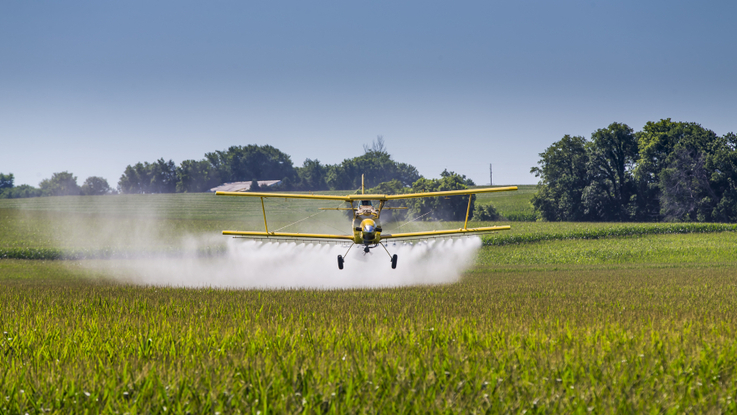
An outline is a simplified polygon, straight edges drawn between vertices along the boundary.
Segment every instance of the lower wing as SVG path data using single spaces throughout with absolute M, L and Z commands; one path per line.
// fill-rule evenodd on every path
M 426 237 L 448 236 L 465 234 L 480 233 L 486 233 L 511 229 L 511 226 L 496 226 L 494 227 L 470 228 L 465 229 L 443 230 L 439 230 L 419 232 L 400 233 L 390 234 L 382 234 L 381 239 L 406 239 Z
M 274 232 L 241 231 L 227 231 L 222 231 L 222 235 L 229 235 L 241 237 L 262 238 L 286 238 L 310 240 L 318 239 L 322 239 L 344 241 L 353 241 L 353 237 L 348 235 L 315 234 L 305 233 Z

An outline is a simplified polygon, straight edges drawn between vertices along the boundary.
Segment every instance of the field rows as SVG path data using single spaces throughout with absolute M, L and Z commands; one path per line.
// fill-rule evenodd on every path
M 737 287 L 732 277 L 709 268 L 650 269 L 644 279 L 640 270 L 589 270 L 505 272 L 490 277 L 472 273 L 461 285 L 385 290 L 312 291 L 230 291 L 121 286 L 89 274 L 82 279 L 52 263 L 35 262 L 38 273 L 59 272 L 68 276 L 60 282 L 12 276 L 27 264 L 4 260 L 0 265 L 6 283 L 2 291 L 0 351 L 6 356 L 6 374 L 0 387 L 8 397 L 0 406 L 4 412 L 21 412 L 41 408 L 74 412 L 89 408 L 103 408 L 107 411 L 163 412 L 165 407 L 176 412 L 252 411 L 341 413 L 351 407 L 374 413 L 432 411 L 465 412 L 499 412 L 649 411 L 699 412 L 708 408 L 734 409 L 736 346 Z
M 487 236 L 474 266 L 455 284 L 378 289 L 311 290 L 261 290 L 191 289 L 121 283 L 109 271 L 111 261 L 70 259 L 65 261 L 0 259 L 0 413 L 327 413 L 737 413 L 737 233 L 732 225 L 709 224 L 513 223 L 511 231 Z M 220 229 L 259 227 L 260 213 L 245 218 L 229 198 L 214 210 L 205 195 L 157 195 L 146 198 L 68 198 L 38 200 L 19 208 L 0 200 L 0 250 L 66 254 L 115 253 L 217 255 L 224 241 Z M 288 223 L 314 213 L 314 206 L 292 205 L 273 210 L 273 224 Z M 458 223 L 411 223 L 401 230 L 460 227 Z M 311 225 L 323 227 L 346 220 L 339 217 L 317 220 Z M 189 234 L 198 240 L 196 252 L 186 242 Z M 154 207 L 140 210 L 141 201 Z

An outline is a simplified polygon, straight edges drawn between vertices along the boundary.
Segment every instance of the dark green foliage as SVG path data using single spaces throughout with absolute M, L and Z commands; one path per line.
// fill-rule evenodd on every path
M 407 210 L 388 210 L 382 213 L 382 220 L 387 222 L 403 220 L 410 218 L 424 220 L 450 220 L 455 221 L 464 220 L 468 206 L 468 196 L 452 196 L 453 197 L 418 198 L 399 200 L 387 202 L 386 207 L 407 207 Z M 368 194 L 384 194 L 389 195 L 467 189 L 463 176 L 450 172 L 439 179 L 430 179 L 420 178 L 410 187 L 405 186 L 401 181 L 397 179 L 381 183 L 374 187 L 367 189 Z M 473 216 L 474 208 L 472 203 L 469 217 Z
M 462 196 L 439 197 L 427 198 L 415 198 L 406 200 L 406 204 L 409 208 L 409 214 L 415 218 L 422 218 L 422 220 L 440 220 L 461 221 L 465 219 L 469 201 L 469 196 Z M 412 193 L 432 192 L 443 191 L 467 189 L 463 178 L 455 173 L 438 179 L 429 179 L 421 178 L 412 185 Z M 475 195 L 471 195 L 471 204 L 469 217 L 473 217 Z
M 473 220 L 478 221 L 495 221 L 504 219 L 497 211 L 493 205 L 489 204 L 480 204 L 476 203 L 474 209 Z
M 647 122 L 642 131 L 637 133 L 639 149 L 639 158 L 634 172 L 638 183 L 638 199 L 637 214 L 640 219 L 647 220 L 659 219 L 694 220 L 700 217 L 704 220 L 711 220 L 711 211 L 718 202 L 719 195 L 712 194 L 707 178 L 712 174 L 704 168 L 708 160 L 723 141 L 712 131 L 704 128 L 697 123 L 674 122 L 669 119 L 664 119 L 657 122 Z M 678 170 L 696 168 L 694 175 Z
M 622 221 L 630 219 L 632 212 L 631 200 L 636 190 L 631 170 L 638 156 L 638 144 L 632 129 L 625 124 L 617 123 L 612 123 L 605 129 L 600 129 L 592 134 L 592 141 L 586 145 L 589 156 L 588 170 L 587 172 L 589 184 L 584 190 L 582 198 L 586 216 L 597 220 L 612 221 Z
M 14 176 L 12 173 L 5 175 L 7 174 L 0 173 L 0 193 L 6 189 L 8 189 L 13 188 L 14 184 Z
M 176 166 L 172 160 L 166 161 L 162 158 L 153 163 L 139 163 L 133 166 L 127 166 L 117 185 L 121 193 L 172 193 L 176 191 L 177 181 L 177 171 Z
M 410 186 L 421 177 L 416 168 L 408 164 L 395 162 L 387 152 L 370 150 L 361 156 L 345 160 L 340 164 L 329 167 L 325 180 L 330 190 L 352 190 L 361 188 L 361 176 L 364 175 L 366 188 L 371 187 L 386 181 L 397 180 L 405 186 Z
M 318 191 L 321 190 L 327 190 L 328 186 L 326 182 L 326 177 L 328 169 L 328 166 L 322 165 L 318 159 L 313 160 L 308 158 L 304 162 L 302 167 L 296 169 L 299 179 L 299 189 Z
M 667 118 L 656 122 L 649 122 L 636 135 L 626 124 L 614 123 L 593 133 L 591 142 L 579 137 L 566 136 L 541 154 L 540 166 L 531 171 L 541 178 L 539 191 L 532 199 L 533 205 L 545 220 L 638 221 L 737 221 L 737 187 L 737 160 L 735 135 L 731 133 L 721 137 L 696 123 L 674 122 Z
M 461 175 L 456 173 L 453 171 L 449 171 L 445 169 L 440 173 L 441 177 L 446 177 L 454 175 L 456 175 L 460 176 L 464 184 L 468 187 L 476 186 L 475 182 L 471 179 L 466 177 L 465 175 Z
M 225 151 L 217 151 L 205 154 L 205 158 L 218 173 L 221 182 L 230 182 L 249 181 L 254 179 L 261 180 L 283 180 L 286 176 L 296 180 L 297 174 L 292 163 L 290 156 L 269 145 L 260 146 L 256 145 L 249 145 L 245 146 L 232 146 Z
M 257 192 L 262 190 L 257 180 L 255 179 L 253 179 L 250 186 L 249 191 L 253 192 Z
M 176 192 L 182 193 L 186 192 L 190 193 L 195 192 L 205 192 L 221 184 L 221 180 L 218 172 L 208 160 L 202 160 L 198 161 L 192 160 L 184 160 L 176 170 L 177 179 L 176 188 Z
M 390 181 L 381 183 L 373 188 L 366 189 L 366 193 L 371 194 L 398 195 L 411 192 L 412 188 L 404 186 L 400 181 L 395 179 Z M 406 220 L 408 216 L 408 210 L 402 209 L 387 209 L 382 211 L 381 217 L 383 222 L 386 223 Z M 384 207 L 407 207 L 407 200 L 398 200 L 394 201 L 388 201 Z
M 533 196 L 531 202 L 543 219 L 551 221 L 574 221 L 586 219 L 586 211 L 582 201 L 584 190 L 590 183 L 588 175 L 588 166 L 589 158 L 584 137 L 566 135 L 559 141 L 554 143 L 542 153 L 540 153 L 541 159 L 538 163 L 541 167 L 532 167 L 531 172 L 541 179 L 538 193 Z
M 53 196 L 80 195 L 80 188 L 77 183 L 77 178 L 71 173 L 64 171 L 65 172 L 54 173 L 50 179 L 45 179 L 40 182 L 39 187 L 44 195 Z
M 713 204 L 712 217 L 715 220 L 731 222 L 737 222 L 737 136 L 733 133 L 729 133 L 724 136 L 719 138 L 715 144 L 713 153 L 706 159 L 705 168 L 709 173 L 709 184 L 714 193 L 721 197 Z
M 12 173 L 8 174 L 4 174 L 0 173 L 0 198 L 5 198 L 9 199 L 14 198 L 24 198 L 41 196 L 41 190 L 28 185 L 14 186 L 14 176 Z
M 99 177 L 95 176 L 91 176 L 86 179 L 80 190 L 80 194 L 85 195 L 103 195 L 108 194 L 112 191 L 106 179 Z
M 41 189 L 36 188 L 29 185 L 22 185 L 18 186 L 15 186 L 11 188 L 7 188 L 0 193 L 0 198 L 14 199 L 19 198 L 25 198 L 38 197 L 43 195 Z

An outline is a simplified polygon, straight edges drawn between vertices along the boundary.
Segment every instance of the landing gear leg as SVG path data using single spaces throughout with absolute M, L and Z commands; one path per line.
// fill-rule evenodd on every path
M 344 259 L 350 251 L 353 246 L 353 244 L 352 243 L 346 252 L 345 255 L 338 255 L 338 267 L 341 271 L 343 269 L 344 263 Z
M 392 269 L 396 269 L 396 268 L 398 257 L 395 253 L 395 255 L 391 255 L 383 243 L 380 243 L 390 257 L 391 261 Z

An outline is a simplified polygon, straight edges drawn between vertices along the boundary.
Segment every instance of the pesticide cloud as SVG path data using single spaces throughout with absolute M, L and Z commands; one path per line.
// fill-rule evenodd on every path
M 364 287 L 393 287 L 426 284 L 440 284 L 458 281 L 462 273 L 471 266 L 481 245 L 480 238 L 439 239 L 411 244 L 388 242 L 387 247 L 390 253 L 399 255 L 397 269 L 391 269 L 390 257 L 380 245 L 365 255 L 361 246 L 354 246 L 346 257 L 344 270 L 337 269 L 337 255 L 346 255 L 347 244 L 303 243 L 235 239 L 220 235 L 220 229 L 254 227 L 259 225 L 226 220 L 216 223 L 183 217 L 187 211 L 172 219 L 168 211 L 172 205 L 165 197 L 139 197 L 117 198 L 109 196 L 86 201 L 83 209 L 75 207 L 62 211 L 28 212 L 26 223 L 44 222 L 50 239 L 49 244 L 63 250 L 89 252 L 88 259 L 67 262 L 70 266 L 88 268 L 92 273 L 127 283 L 181 287 L 260 288 L 272 289 L 303 288 L 326 289 Z M 346 219 L 339 216 L 323 222 L 311 221 L 319 230 L 335 228 Z M 285 216 L 282 222 L 289 223 L 297 219 Z M 211 209 L 208 203 L 203 209 Z
M 117 260 L 110 260 L 108 265 L 110 274 L 120 280 L 138 284 L 195 287 L 284 289 L 289 288 L 314 288 L 321 289 L 367 287 L 393 287 L 413 285 L 450 283 L 458 280 L 462 272 L 472 264 L 481 243 L 480 238 L 472 237 L 452 240 L 435 240 L 413 244 L 390 244 L 388 248 L 392 254 L 396 253 L 399 258 L 397 269 L 391 269 L 390 257 L 379 246 L 366 255 L 358 245 L 352 249 L 346 258 L 344 270 L 337 269 L 337 256 L 345 254 L 347 246 L 331 244 L 280 242 L 268 242 L 228 239 L 226 252 L 221 256 L 204 258 L 193 255 L 186 255 L 180 258 L 160 258 Z M 197 247 L 198 241 L 191 237 L 186 243 L 191 250 Z M 101 266 L 104 261 L 95 261 L 95 266 Z

